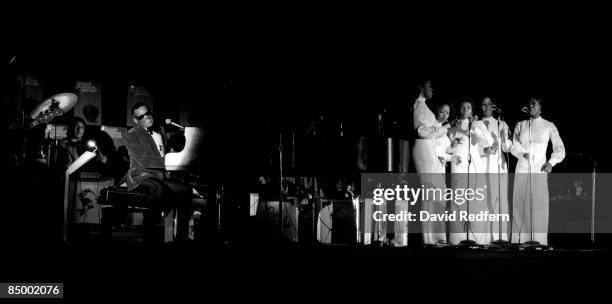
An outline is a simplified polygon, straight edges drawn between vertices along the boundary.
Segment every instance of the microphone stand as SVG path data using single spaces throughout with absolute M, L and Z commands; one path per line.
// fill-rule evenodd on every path
M 282 145 L 282 131 L 280 131 L 279 134 L 279 144 L 278 148 L 279 156 L 279 172 L 278 170 L 279 178 L 279 212 L 280 240 L 284 239 L 283 238 L 283 209 L 284 205 L 283 194 L 283 161 L 282 152 L 283 154 Z
M 591 227 L 590 236 L 592 248 L 595 248 L 595 213 L 596 191 L 596 172 L 597 160 L 587 153 L 585 153 L 586 157 L 590 159 L 593 163 L 592 182 L 592 188 L 591 211 Z
M 27 91 L 27 85 L 26 81 L 27 77 L 25 71 L 21 76 L 20 100 L 19 101 L 21 105 L 20 114 L 21 112 L 21 128 L 24 130 L 22 134 L 23 138 L 21 150 L 19 163 L 21 164 L 24 163 L 27 157 L 27 145 L 28 147 L 27 133 L 26 114 L 23 108 L 25 105 L 24 100 L 26 99 Z
M 468 198 L 466 204 L 467 208 L 467 214 L 468 218 L 465 225 L 466 233 L 466 239 L 460 242 L 459 245 L 462 247 L 470 247 L 478 245 L 475 241 L 469 239 L 469 232 L 471 227 L 469 219 L 469 211 L 470 201 Z M 467 182 L 467 190 L 470 186 L 470 169 L 472 160 L 471 157 L 471 132 L 472 122 L 468 119 L 468 159 Z
M 534 224 L 533 215 L 533 202 L 532 179 L 532 166 L 534 158 L 532 148 L 532 119 L 530 116 L 529 121 L 529 159 L 528 172 L 529 176 L 528 180 L 529 184 L 530 209 L 530 241 L 525 242 L 524 245 L 525 249 L 529 249 L 533 250 L 544 249 L 548 247 L 541 245 L 538 241 L 534 241 L 534 231 L 533 222 Z
M 594 158 L 593 160 L 593 164 L 592 183 L 592 190 L 591 221 L 591 238 L 592 246 L 595 247 L 595 217 L 596 187 L 596 170 L 597 162 Z
M 503 121 L 503 112 L 498 109 L 499 117 L 497 120 L 498 150 L 497 152 L 498 154 L 497 164 L 498 168 L 497 172 L 498 182 L 498 195 L 497 199 L 498 203 L 498 214 L 502 214 L 501 187 L 501 181 L 502 183 L 501 176 L 502 158 L 503 154 L 501 148 L 501 121 Z M 511 242 L 503 240 L 502 235 L 502 222 L 498 220 L 498 240 L 494 241 L 492 245 L 503 248 L 509 247 L 510 243 Z M 505 141 L 503 142 L 504 146 L 505 146 Z
M 384 128 L 383 117 L 384 111 L 378 115 L 378 132 L 377 132 L 379 137 L 384 138 L 385 131 Z
M 316 136 L 316 130 L 319 123 L 325 118 L 323 115 L 319 115 L 319 117 L 314 121 L 312 123 L 309 127 L 306 132 L 306 135 L 309 135 L 311 132 L 312 130 L 312 135 L 315 136 Z
M 313 186 L 312 190 L 314 194 L 312 198 L 311 208 L 312 216 L 311 231 L 312 243 L 313 247 L 318 245 L 317 232 L 318 221 L 319 217 L 320 201 L 317 177 L 315 176 L 312 181 Z M 312 130 L 312 136 L 316 136 L 316 130 L 318 125 L 321 121 L 325 119 L 325 116 L 319 115 L 316 120 L 312 122 L 312 123 L 306 131 L 306 136 L 310 135 Z M 295 143 L 293 138 L 293 144 L 295 150 Z

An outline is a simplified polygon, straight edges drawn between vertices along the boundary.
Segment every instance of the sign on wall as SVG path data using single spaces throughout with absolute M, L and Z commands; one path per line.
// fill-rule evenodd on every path
M 101 84 L 87 81 L 77 81 L 76 84 L 75 91 L 79 99 L 75 107 L 74 115 L 83 118 L 88 125 L 101 125 L 102 107 L 101 109 L 102 91 Z
M 15 99 L 17 102 L 16 106 L 19 111 L 25 111 L 28 113 L 37 105 L 42 102 L 44 97 L 43 95 L 44 85 L 41 79 L 33 75 L 18 75 L 17 79 L 19 84 L 19 90 Z M 24 76 L 25 76 L 25 88 L 24 85 Z

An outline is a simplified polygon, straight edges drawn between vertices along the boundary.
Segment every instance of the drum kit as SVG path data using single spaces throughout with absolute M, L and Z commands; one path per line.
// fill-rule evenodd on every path
M 269 196 L 284 201 L 297 196 L 300 208 L 309 205 L 304 211 L 311 213 L 310 232 L 308 239 L 315 243 L 348 242 L 366 243 L 371 239 L 379 240 L 374 234 L 372 229 L 364 229 L 363 225 L 372 223 L 362 223 L 362 212 L 372 212 L 359 195 L 360 174 L 369 172 L 402 173 L 409 173 L 410 161 L 409 140 L 380 132 L 375 136 L 347 136 L 341 132 L 326 134 L 315 134 L 310 132 L 312 125 L 305 134 L 285 133 L 281 132 L 279 139 L 276 144 L 278 148 L 273 166 L 278 169 L 276 181 L 271 183 Z M 278 221 L 284 223 L 286 219 L 283 213 L 292 211 L 280 207 L 277 213 Z M 296 179 L 295 187 L 284 189 L 285 180 Z M 305 187 L 297 180 L 312 180 L 312 188 Z M 331 233 L 331 222 L 342 219 L 342 223 L 337 222 L 334 231 L 343 233 Z M 283 236 L 283 229 L 295 229 L 290 225 L 283 224 L 279 230 Z M 381 121 L 379 129 L 384 130 Z M 279 185 L 279 189 L 272 189 Z M 282 185 L 277 181 L 283 181 Z
M 51 121 L 55 118 L 61 116 L 71 109 L 76 105 L 78 98 L 75 94 L 71 93 L 61 93 L 50 97 L 45 100 L 34 107 L 30 114 L 30 118 L 34 120 L 28 124 L 28 129 L 42 123 L 47 123 Z
M 77 94 L 69 93 L 61 93 L 52 96 L 35 105 L 32 109 L 29 114 L 24 113 L 24 117 L 28 118 L 29 122 L 24 124 L 23 144 L 22 148 L 20 161 L 32 160 L 37 162 L 49 164 L 50 150 L 54 141 L 56 146 L 58 139 L 56 135 L 52 138 L 46 136 L 41 136 L 39 132 L 28 132 L 39 125 L 49 123 L 58 117 L 62 116 L 73 108 L 76 104 L 78 100 Z

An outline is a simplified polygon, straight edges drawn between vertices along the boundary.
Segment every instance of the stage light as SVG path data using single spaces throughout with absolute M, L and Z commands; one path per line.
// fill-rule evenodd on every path
M 89 140 L 87 143 L 87 149 L 88 151 L 95 152 L 97 150 L 97 146 L 95 141 L 93 140 Z

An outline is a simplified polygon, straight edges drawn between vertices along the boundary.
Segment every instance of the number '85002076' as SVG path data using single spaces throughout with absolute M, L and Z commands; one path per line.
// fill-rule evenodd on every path
M 58 285 L 38 285 L 34 286 L 30 285 L 9 285 L 7 291 L 9 295 L 58 295 L 60 291 Z

